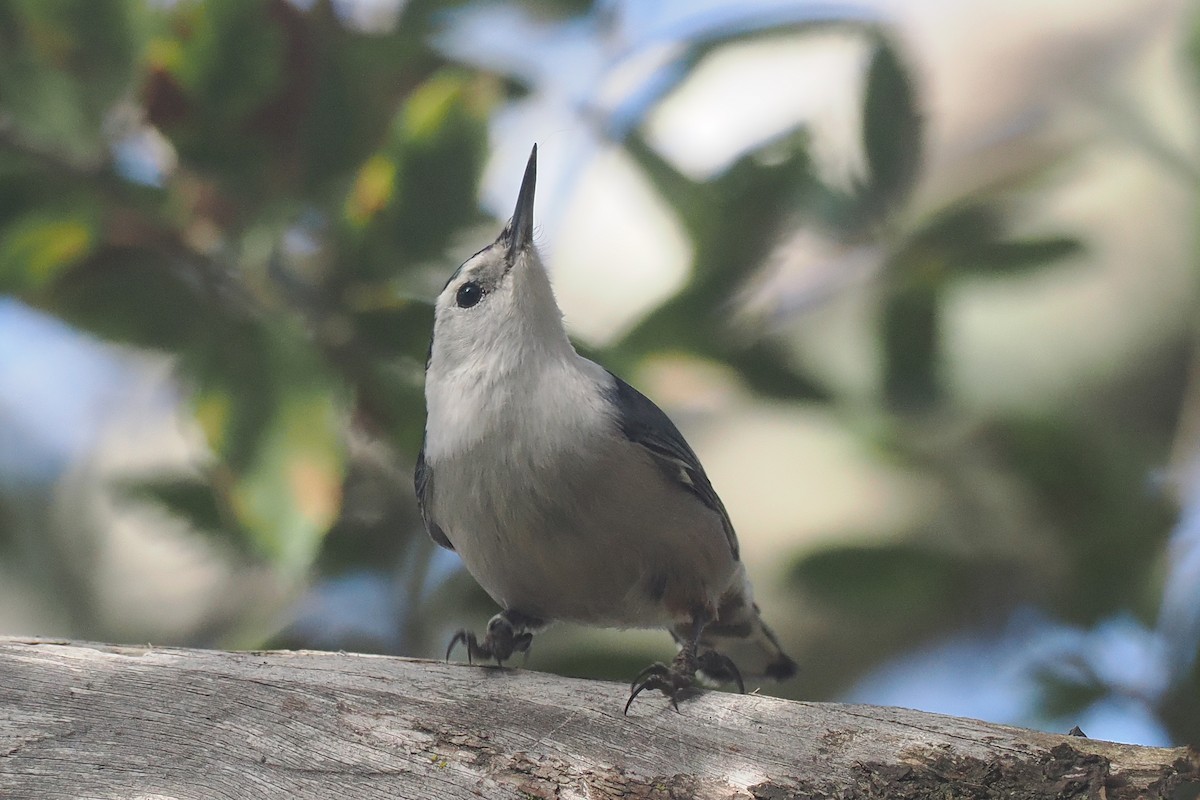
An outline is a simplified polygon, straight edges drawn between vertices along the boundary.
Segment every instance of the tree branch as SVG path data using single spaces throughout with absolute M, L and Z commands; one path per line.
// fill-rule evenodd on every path
M 621 714 L 626 686 L 530 672 L 372 656 L 309 652 L 224 652 L 0 638 L 0 797 L 311 798 L 758 798 L 1074 798 L 1195 797 L 1200 787 L 1200 753 L 1191 748 L 1160 749 L 1112 744 L 894 708 L 794 702 L 762 696 L 709 692 L 687 702 L 678 714 L 658 695 L 637 700 L 627 718 Z

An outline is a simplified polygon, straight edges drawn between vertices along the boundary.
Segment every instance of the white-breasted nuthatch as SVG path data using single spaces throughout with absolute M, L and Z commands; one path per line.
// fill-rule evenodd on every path
M 528 648 L 534 632 L 555 619 L 608 627 L 669 629 L 681 648 L 671 664 L 653 664 L 635 678 L 626 708 L 643 689 L 660 689 L 674 701 L 692 685 L 697 672 L 744 687 L 733 652 L 745 673 L 783 679 L 795 673 L 795 663 L 785 655 L 755 605 L 728 514 L 694 453 L 673 423 L 653 402 L 607 370 L 578 354 L 568 339 L 547 273 L 532 239 L 537 147 L 533 147 L 512 218 L 496 240 L 459 266 L 436 300 L 434 328 L 426 370 L 427 424 L 414 480 L 426 528 L 438 544 L 456 551 L 472 575 L 503 610 L 490 620 L 484 640 L 461 630 L 450 644 L 466 643 L 469 658 L 495 658 L 499 663 Z

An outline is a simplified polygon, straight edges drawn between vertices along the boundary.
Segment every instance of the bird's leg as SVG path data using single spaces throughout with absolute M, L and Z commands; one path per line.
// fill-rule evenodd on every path
M 631 685 L 631 692 L 625 707 L 625 714 L 634 700 L 640 693 L 648 689 L 658 689 L 671 700 L 673 707 L 678 711 L 678 699 L 696 688 L 695 673 L 701 669 L 719 679 L 736 681 L 740 691 L 744 692 L 744 686 L 738 669 L 729 658 L 712 650 L 699 651 L 699 642 L 704 629 L 713 617 L 705 610 L 693 614 L 690 635 L 682 639 L 679 652 L 669 665 L 657 662 L 642 670 L 635 678 Z
M 460 629 L 452 638 L 447 649 L 446 657 L 448 661 L 455 647 L 461 643 L 466 646 L 469 663 L 477 658 L 483 660 L 494 658 L 499 666 L 516 652 L 528 653 L 534 633 L 529 629 L 541 627 L 542 621 L 511 609 L 506 609 L 496 615 L 489 621 L 487 633 L 481 643 L 474 633 L 465 629 Z
M 695 683 L 694 676 L 700 664 L 697 657 L 698 642 L 704 626 L 707 621 L 706 616 L 697 615 L 693 620 L 691 634 L 680 643 L 680 650 L 669 665 L 659 662 L 654 663 L 644 669 L 636 676 L 631 685 L 631 692 L 624 710 L 626 714 L 633 701 L 642 691 L 658 689 L 670 699 L 673 707 L 678 711 L 678 698 L 694 687 Z

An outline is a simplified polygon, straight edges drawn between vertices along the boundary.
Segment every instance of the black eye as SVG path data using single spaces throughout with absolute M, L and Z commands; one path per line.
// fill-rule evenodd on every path
M 476 282 L 470 281 L 460 286 L 456 294 L 456 304 L 461 308 L 470 308 L 477 304 L 483 296 L 483 288 Z

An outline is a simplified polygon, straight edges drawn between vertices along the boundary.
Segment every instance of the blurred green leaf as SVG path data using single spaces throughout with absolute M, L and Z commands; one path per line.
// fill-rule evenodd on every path
M 967 253 L 957 267 L 960 272 L 978 271 L 983 272 L 1020 272 L 1051 265 L 1056 262 L 1077 255 L 1083 251 L 1083 244 L 1078 238 L 1064 237 L 1050 237 L 1041 239 L 1019 240 L 980 243 L 973 253 Z
M 192 387 L 198 418 L 202 423 L 210 444 L 225 464 L 239 474 L 251 468 L 258 458 L 262 443 L 278 411 L 281 395 L 294 378 L 281 372 L 281 365 L 273 352 L 281 333 L 254 321 L 226 319 L 213 315 L 216 326 L 179 351 L 181 367 L 194 383 Z
M 1091 431 L 1078 421 L 1059 417 L 1027 417 L 1000 421 L 992 436 L 1009 470 L 1025 482 L 1057 529 L 1073 569 L 1053 595 L 1058 612 L 1070 620 L 1088 624 L 1119 609 L 1138 609 L 1149 615 L 1153 609 L 1143 607 L 1146 586 L 1150 586 L 1174 514 L 1165 497 L 1147 490 L 1146 477 L 1155 467 L 1153 449 L 1146 448 L 1145 431 Z
M 244 323 L 239 352 L 229 351 L 224 340 L 216 341 L 210 355 L 222 355 L 223 361 L 203 360 L 191 372 L 199 381 L 195 395 L 196 417 L 230 477 L 229 494 L 232 511 L 251 548 L 289 574 L 297 575 L 312 563 L 325 531 L 332 525 L 338 513 L 344 458 L 342 435 L 346 392 L 294 321 L 283 317 L 269 316 Z
M 293 387 L 284 393 L 264 435 L 254 463 L 238 477 L 233 489 L 233 507 L 255 547 L 288 573 L 298 574 L 310 566 L 316 555 L 323 536 L 335 521 L 340 503 L 343 457 L 340 435 L 340 417 L 331 392 L 316 391 L 312 388 Z
M 829 389 L 815 377 L 806 373 L 797 365 L 796 360 L 782 343 L 767 338 L 728 348 L 725 361 L 733 368 L 749 389 L 765 397 L 787 400 L 804 400 L 826 402 L 832 398 Z
M 937 278 L 909 274 L 901 277 L 886 297 L 879 319 L 881 347 L 883 397 L 887 406 L 894 411 L 912 413 L 929 409 L 941 399 L 944 391 L 941 382 L 941 293 Z
M 904 247 L 906 251 L 915 254 L 909 257 L 914 262 L 933 260 L 963 261 L 965 255 L 977 249 L 982 244 L 995 242 L 1003 237 L 1005 228 L 1004 217 L 997 203 L 981 202 L 964 202 L 939 211 L 910 236 Z
M 102 335 L 175 353 L 193 392 L 196 416 L 220 462 L 230 475 L 229 503 L 238 528 L 247 538 L 247 548 L 295 575 L 306 568 L 314 557 L 324 531 L 331 525 L 338 509 L 342 462 L 339 409 L 343 392 L 293 320 L 240 310 L 220 296 L 218 285 L 195 281 L 198 264 L 179 263 L 173 268 L 140 252 L 110 250 L 62 275 L 50 298 L 59 314 Z M 198 505 L 196 495 L 174 486 L 175 493 L 162 499 L 189 503 L 209 523 L 212 515 Z
M 914 270 L 937 270 L 946 274 L 971 273 L 1016 273 L 1048 265 L 1083 252 L 1083 243 L 1075 237 L 1058 236 L 1024 239 L 1012 239 L 1008 230 L 1010 226 L 1000 201 L 966 202 L 940 212 L 909 238 L 893 263 Z
M 397 112 L 385 147 L 361 165 L 343 206 L 346 237 L 354 249 L 353 268 L 358 275 L 371 281 L 393 277 L 415 263 L 441 255 L 453 233 L 467 223 L 479 219 L 476 196 L 486 141 L 486 118 L 492 102 L 486 80 L 447 70 L 436 73 L 417 88 Z
M 154 478 L 127 481 L 123 487 L 126 494 L 132 498 L 157 504 L 189 521 L 200 532 L 217 535 L 231 544 L 242 547 L 245 543 L 238 532 L 229 530 L 230 517 L 228 509 L 224 508 L 212 484 L 198 477 Z
M 736 295 L 745 279 L 773 249 L 796 204 L 802 200 L 813 178 L 805 137 L 799 136 L 777 145 L 769 162 L 753 154 L 742 158 L 711 183 L 698 185 L 690 182 L 637 136 L 626 142 L 630 154 L 660 190 L 674 201 L 682 223 L 691 235 L 696 255 L 690 284 L 632 329 L 621 342 L 601 355 L 605 364 L 627 372 L 647 353 L 677 350 L 715 360 L 731 367 L 750 387 L 771 396 L 792 399 L 822 399 L 828 396 L 822 384 L 805 373 L 782 345 L 737 333 L 725 322 L 731 311 L 730 299 Z M 714 335 L 714 326 L 725 331 Z
M 146 31 L 144 4 L 135 0 L 107 0 L 97 3 L 90 0 L 10 0 L 0 5 L 0 111 L 11 116 L 22 137 L 72 158 L 97 159 L 103 149 L 102 122 L 110 108 L 130 87 Z
M 363 227 L 393 200 L 396 190 L 398 166 L 395 161 L 381 154 L 376 154 L 370 158 L 359 168 L 352 190 L 347 196 L 344 211 L 347 221 L 354 227 Z
M 1006 240 L 1007 221 L 998 201 L 965 202 L 936 214 L 895 250 L 884 270 L 891 280 L 882 307 L 879 323 L 883 394 L 889 409 L 912 413 L 930 409 L 945 398 L 939 370 L 942 354 L 941 308 L 944 286 L 957 274 L 986 272 L 1009 274 L 1048 265 L 1082 251 L 1082 242 L 1066 236 L 1024 240 Z
M 869 172 L 866 200 L 878 217 L 897 208 L 907 199 L 918 175 L 922 154 L 922 120 L 917 104 L 917 92 L 897 50 L 888 40 L 881 37 L 877 41 L 867 73 L 863 115 L 863 144 Z
M 266 149 L 258 125 L 280 122 L 279 118 L 265 119 L 272 100 L 277 100 L 286 77 L 284 59 L 288 42 L 282 20 L 291 18 L 285 4 L 273 0 L 185 0 L 172 7 L 173 22 L 169 34 L 156 38 L 149 47 L 150 71 L 144 97 L 152 121 L 171 137 L 181 156 L 196 167 L 216 172 L 241 185 L 249 178 L 262 180 L 263 170 L 280 155 L 278 140 L 273 154 Z
M 183 374 L 198 397 L 206 398 L 207 408 L 225 408 L 221 429 L 205 429 L 224 462 L 236 471 L 251 460 L 278 399 L 280 377 L 272 362 L 272 341 L 282 334 L 241 306 L 246 300 L 224 295 L 223 282 L 229 280 L 215 264 L 208 267 L 135 249 L 105 248 L 65 272 L 41 299 L 46 307 L 73 324 L 108 340 L 177 355 Z
M 335 520 L 339 506 L 342 471 L 340 419 L 332 394 L 321 394 L 297 389 L 285 399 L 268 421 L 252 462 L 236 473 L 220 466 L 212 474 L 222 476 L 221 486 L 198 478 L 157 479 L 128 483 L 125 491 L 134 498 L 154 502 L 183 517 L 203 533 L 218 536 L 246 554 L 260 558 L 293 575 L 310 567 L 322 538 Z M 198 415 L 203 423 L 209 410 L 200 409 Z
M 1200 741 L 1200 717 L 1197 713 L 1197 698 L 1200 698 L 1200 666 L 1194 666 L 1189 674 L 1184 676 L 1171 687 L 1168 694 L 1161 704 L 1161 713 L 1163 721 L 1173 733 L 1176 741 L 1186 741 L 1191 742 Z
M 912 622 L 943 614 L 944 609 L 953 608 L 970 592 L 970 573 L 961 558 L 912 543 L 840 547 L 818 551 L 801 559 L 790 571 L 790 577 L 818 606 L 878 621 L 899 618 Z
M 355 315 L 355 322 L 363 338 L 378 356 L 386 358 L 403 357 L 422 364 L 425 360 L 433 327 L 434 313 L 432 304 L 414 299 L 390 297 L 378 305 L 365 303 L 361 293 L 356 293 L 359 302 L 352 304 L 362 308 Z
M 740 158 L 722 174 L 708 183 L 698 184 L 685 177 L 640 137 L 632 135 L 625 143 L 628 152 L 663 197 L 668 198 L 692 240 L 695 254 L 693 283 L 711 283 L 714 293 L 725 290 L 724 303 L 728 302 L 729 292 L 758 267 L 762 260 L 774 247 L 782 230 L 794 221 L 792 215 L 796 206 L 808 196 L 814 180 L 806 136 L 800 133 L 772 146 L 770 160 L 755 153 Z
M 60 215 L 32 212 L 0 230 L 0 291 L 18 294 L 37 293 L 57 279 L 63 271 L 87 257 L 95 245 L 96 233 L 94 221 L 87 215 Z
M 109 340 L 159 350 L 181 352 L 204 341 L 202 332 L 213 324 L 202 299 L 171 264 L 145 251 L 122 248 L 104 248 L 95 252 L 86 260 L 59 274 L 43 301 L 46 308 L 74 325 Z
M 203 104 L 206 123 L 228 129 L 244 124 L 275 92 L 283 79 L 284 32 L 274 14 L 280 6 L 272 0 L 184 0 L 173 10 L 177 18 L 175 27 L 182 35 L 172 43 L 158 42 L 160 48 L 179 47 L 176 54 L 163 53 L 163 59 L 180 81 L 182 88 Z
M 873 198 L 862 186 L 849 190 L 831 185 L 814 176 L 798 207 L 803 218 L 812 220 L 813 225 L 841 241 L 854 241 L 875 235 L 880 219 L 880 211 L 877 205 L 878 198 Z
M 1109 689 L 1096 683 L 1083 683 L 1067 680 L 1050 670 L 1042 670 L 1038 676 L 1040 695 L 1039 704 L 1042 715 L 1048 718 L 1062 717 L 1079 714 L 1109 694 Z

